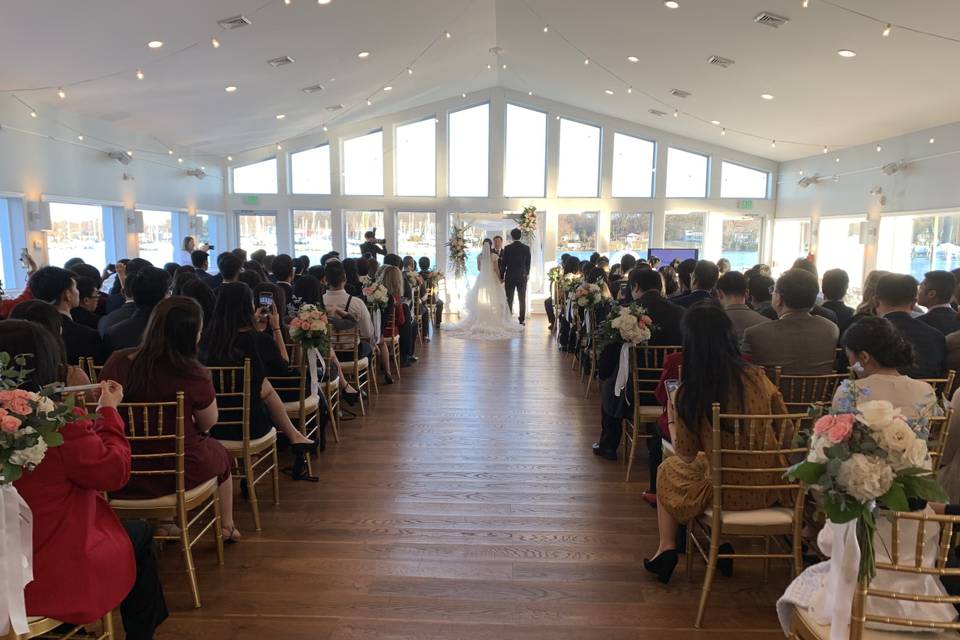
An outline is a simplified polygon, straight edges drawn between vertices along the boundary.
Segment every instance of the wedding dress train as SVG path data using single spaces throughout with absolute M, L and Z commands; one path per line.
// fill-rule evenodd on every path
M 479 276 L 467 295 L 465 305 L 465 318 L 457 324 L 443 326 L 444 333 L 456 337 L 490 340 L 501 340 L 514 338 L 522 334 L 522 327 L 513 319 L 507 300 L 504 285 L 500 280 L 497 259 L 491 251 L 489 243 L 484 243 L 479 262 Z

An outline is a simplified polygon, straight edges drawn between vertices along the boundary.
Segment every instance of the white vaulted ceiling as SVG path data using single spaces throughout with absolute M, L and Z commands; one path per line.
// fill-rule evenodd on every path
M 11 92 L 37 108 L 54 105 L 156 137 L 163 144 L 186 146 L 219 156 L 283 140 L 329 123 L 355 121 L 498 85 L 778 160 L 809 156 L 825 144 L 833 148 L 870 142 L 958 120 L 960 87 L 953 78 L 960 45 L 899 29 L 884 39 L 881 25 L 815 0 L 804 10 L 800 0 L 681 0 L 679 9 L 666 9 L 661 0 L 338 0 L 319 6 L 315 0 L 218 0 L 34 0 L 4 5 L 0 23 L 0 91 Z M 843 6 L 922 30 L 960 37 L 960 3 L 949 0 L 836 0 Z M 791 18 L 779 30 L 755 24 L 752 19 L 763 10 Z M 221 31 L 216 21 L 240 14 L 254 24 L 236 31 Z M 715 54 L 736 60 L 728 70 L 706 64 L 707 57 Z M 406 75 L 404 67 L 440 35 L 439 40 Z M 266 60 L 288 54 L 296 62 L 273 69 Z M 325 90 L 307 95 L 300 89 L 319 82 Z M 685 100 L 671 96 L 673 87 L 691 92 Z M 840 58 L 838 49 L 856 50 L 856 58 Z M 724 138 L 710 120 L 717 120 L 730 131 Z M 158 51 L 146 48 L 150 39 L 165 42 Z M 347 107 L 338 115 L 325 109 L 338 103 Z M 499 63 L 490 52 L 492 46 L 502 48 Z M 652 107 L 669 113 L 661 118 L 648 113 Z M 214 35 L 223 45 L 216 50 L 209 42 Z M 59 86 L 66 88 L 66 100 L 56 97 Z M 135 69 L 143 68 L 145 80 L 136 80 Z M 365 61 L 357 58 L 362 49 L 372 53 Z M 234 94 L 223 91 L 227 84 L 239 87 Z M 760 93 L 774 94 L 775 100 L 761 100 Z M 578 48 L 592 59 L 588 66 Z

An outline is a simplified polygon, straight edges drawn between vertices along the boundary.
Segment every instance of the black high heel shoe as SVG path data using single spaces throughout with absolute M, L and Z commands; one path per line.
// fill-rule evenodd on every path
M 663 552 L 651 560 L 644 559 L 644 566 L 646 570 L 656 575 L 659 581 L 664 584 L 669 583 L 672 574 L 678 562 L 678 555 L 677 551 L 672 549 Z
M 291 450 L 294 455 L 293 466 L 281 470 L 286 474 L 290 476 L 295 480 L 314 482 L 319 482 L 319 478 L 310 474 L 308 468 L 308 458 L 317 445 L 316 443 L 304 443 L 291 445 Z
M 359 399 L 360 395 L 360 391 L 356 391 L 352 393 L 343 392 L 342 395 L 347 404 L 351 406 L 355 406 Z
M 384 374 L 384 384 L 386 385 L 390 385 L 394 384 L 394 380 L 391 375 L 387 374 Z

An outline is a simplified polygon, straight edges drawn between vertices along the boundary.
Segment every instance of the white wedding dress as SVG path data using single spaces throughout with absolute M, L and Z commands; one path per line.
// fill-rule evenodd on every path
M 499 265 L 497 256 L 490 251 L 489 244 L 484 243 L 479 260 L 479 276 L 467 295 L 465 303 L 465 318 L 459 323 L 452 325 L 443 325 L 444 333 L 457 337 L 490 340 L 501 340 L 514 338 L 522 334 L 522 327 L 512 317 L 506 296 L 505 288 L 499 277 Z

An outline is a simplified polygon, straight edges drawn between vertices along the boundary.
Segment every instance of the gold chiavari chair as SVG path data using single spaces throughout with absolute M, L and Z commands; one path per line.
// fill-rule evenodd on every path
M 242 366 L 208 366 L 216 393 L 219 416 L 216 428 L 222 432 L 228 432 L 236 438 L 218 440 L 233 458 L 235 475 L 245 481 L 256 531 L 262 531 L 258 496 L 255 485 L 268 476 L 272 479 L 274 506 L 279 506 L 279 465 L 277 447 L 277 433 L 274 427 L 267 434 L 255 439 L 250 437 L 251 373 L 250 359 L 246 358 Z
M 934 389 L 937 398 L 944 406 L 950 403 L 951 398 L 950 393 L 954 386 L 956 375 L 956 370 L 949 370 L 944 378 L 934 378 L 924 379 L 924 381 L 931 385 Z
M 769 560 L 784 560 L 790 562 L 794 576 L 802 570 L 801 543 L 804 489 L 802 483 L 788 480 L 783 476 L 790 465 L 791 456 L 806 454 L 808 449 L 792 447 L 793 433 L 812 417 L 805 413 L 770 415 L 721 414 L 720 403 L 714 403 L 712 410 L 712 436 L 713 446 L 709 463 L 713 492 L 712 507 L 687 524 L 687 573 L 689 579 L 693 579 L 694 552 L 698 552 L 707 565 L 694 627 L 700 629 L 719 559 L 763 559 L 763 580 L 767 579 Z M 740 493 L 781 492 L 780 506 L 744 511 L 723 510 L 723 496 L 731 490 Z M 720 539 L 731 537 L 758 538 L 764 541 L 764 551 L 752 553 L 719 553 Z M 771 541 L 779 542 L 780 551 L 771 551 Z
M 329 419 L 335 434 L 339 434 L 339 429 L 342 425 L 340 418 L 340 375 L 338 370 L 333 365 L 332 354 L 324 358 L 326 374 L 319 384 L 319 392 L 324 395 Z
M 388 314 L 388 317 L 383 317 L 383 335 L 390 333 L 393 337 L 381 337 L 386 345 L 393 375 L 398 382 L 401 380 L 400 368 L 400 340 L 399 329 L 395 325 L 395 317 L 393 313 Z M 376 378 L 376 372 L 374 369 L 372 377 Z
M 890 522 L 890 544 L 876 544 L 876 569 L 880 571 L 895 572 L 904 576 L 933 576 L 940 580 L 946 577 L 956 579 L 960 574 L 960 568 L 947 566 L 947 561 L 951 556 L 955 532 L 960 528 L 960 516 L 936 515 L 921 511 L 909 512 L 884 512 L 877 520 L 880 525 L 882 519 Z M 872 587 L 868 579 L 860 581 L 853 598 L 849 632 L 849 640 L 955 640 L 960 634 L 960 622 L 954 621 L 885 616 L 871 613 L 868 608 L 868 597 L 874 607 L 886 600 L 956 605 L 960 604 L 960 596 L 932 595 L 927 591 L 913 592 L 907 586 L 912 582 L 922 587 L 922 581 L 901 580 L 897 592 Z M 789 639 L 794 640 L 828 640 L 831 636 L 831 626 L 818 624 L 809 610 L 798 607 L 793 615 Z M 925 566 L 924 554 L 932 540 L 936 540 L 936 556 L 934 566 Z M 883 631 L 865 628 L 866 623 L 889 625 Z
M 580 368 L 583 376 L 583 372 L 587 372 L 587 380 L 584 399 L 589 398 L 592 385 L 596 384 L 599 390 L 599 379 L 597 378 L 598 352 L 596 342 L 593 333 L 597 327 L 597 318 L 595 309 L 591 308 L 587 312 L 590 319 L 590 325 L 591 331 L 586 335 L 587 343 L 586 353 L 589 360 L 589 366 Z
M 92 383 L 98 383 L 100 374 L 104 366 L 95 364 L 94 357 L 80 358 L 80 368 L 86 372 Z
M 649 436 L 641 431 L 647 424 L 656 424 L 665 408 L 656 401 L 655 394 L 663 368 L 664 361 L 668 355 L 682 351 L 682 346 L 650 346 L 636 345 L 630 347 L 630 364 L 632 383 L 632 397 L 633 411 L 632 418 L 625 421 L 624 438 L 624 450 L 626 454 L 626 473 L 625 482 L 629 482 L 633 463 L 635 458 L 638 441 Z
M 941 458 L 945 449 L 949 435 L 949 428 L 953 413 L 953 408 L 951 404 L 947 404 L 943 416 L 934 416 L 927 419 L 927 426 L 929 430 L 928 443 L 928 448 L 932 461 L 932 468 L 936 471 L 939 467 Z
M 578 308 L 575 304 L 571 312 L 570 330 L 569 337 L 569 342 L 571 346 L 570 351 L 572 355 L 571 369 L 576 369 L 580 361 L 581 354 L 583 321 Z
M 4 640 L 29 640 L 35 638 L 42 638 L 52 640 L 114 640 L 112 612 L 108 612 L 98 622 L 91 625 L 68 625 L 67 630 L 59 630 L 66 624 L 61 621 L 47 617 L 28 617 L 28 631 L 23 634 L 17 634 L 11 628 L 8 634 L 4 636 Z M 84 627 L 90 627 L 89 631 Z
M 422 302 L 420 298 L 420 287 L 415 287 L 412 291 L 411 312 L 414 317 L 413 320 L 416 324 L 417 330 L 417 342 L 422 346 L 424 342 L 423 337 L 423 330 L 424 326 L 422 320 Z
M 836 373 L 817 375 L 783 375 L 781 367 L 775 367 L 773 373 L 773 382 L 780 389 L 785 405 L 789 411 L 798 413 L 807 411 L 809 407 L 818 403 L 830 405 L 838 385 L 844 380 L 850 378 L 849 374 L 841 373 Z
M 224 563 L 222 529 L 217 477 L 212 478 L 191 490 L 185 490 L 184 411 L 184 393 L 178 391 L 175 402 L 137 403 L 123 403 L 117 409 L 125 421 L 127 437 L 132 449 L 132 477 L 149 477 L 159 481 L 173 479 L 174 492 L 160 497 L 148 499 L 110 499 L 110 505 L 121 519 L 172 519 L 180 530 L 178 535 L 155 535 L 156 539 L 180 542 L 195 607 L 199 608 L 201 604 L 192 549 L 208 530 L 213 529 L 219 565 Z M 212 511 L 212 515 L 194 536 L 190 530 Z M 171 427 L 164 419 L 173 412 L 175 425 Z
M 370 369 L 371 363 L 369 358 L 359 358 L 360 337 L 358 327 L 352 329 L 343 331 L 331 330 L 331 349 L 338 354 L 338 358 L 342 374 L 347 380 L 360 394 L 359 399 L 361 410 L 361 415 L 366 416 L 366 407 L 364 401 L 364 390 L 370 391 Z M 349 355 L 349 359 L 340 357 Z
M 300 430 L 303 435 L 317 442 L 321 424 L 321 406 L 322 400 L 320 394 L 323 390 L 318 383 L 318 394 L 311 394 L 311 382 L 308 364 L 299 345 L 290 345 L 287 350 L 293 354 L 289 374 L 284 376 L 269 376 L 270 382 L 281 398 L 297 397 L 284 403 L 284 409 L 294 425 Z M 340 442 L 338 430 L 335 423 L 331 423 L 335 441 Z M 313 475 L 311 456 L 307 455 L 308 474 Z

